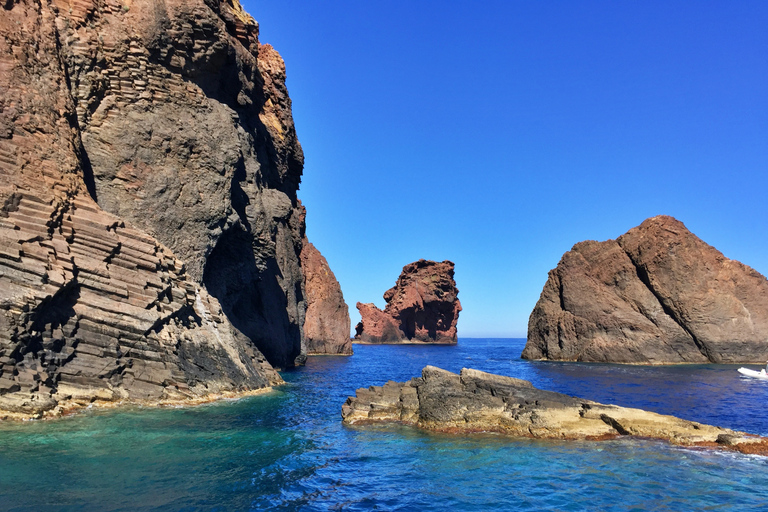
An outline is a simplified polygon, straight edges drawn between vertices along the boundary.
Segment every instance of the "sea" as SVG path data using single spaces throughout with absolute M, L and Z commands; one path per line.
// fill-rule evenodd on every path
M 314 511 L 337 510 L 362 511 L 535 511 L 768 510 L 768 458 L 717 450 L 682 448 L 651 440 L 567 441 L 516 439 L 494 434 L 452 435 L 430 433 L 406 426 L 348 427 L 341 424 L 341 405 L 358 388 L 415 378 L 428 363 L 454 372 L 467 367 L 529 380 L 537 387 L 602 402 L 643 409 L 768 436 L 768 382 L 739 376 L 736 365 L 641 366 L 521 361 L 524 339 L 459 339 L 457 346 L 355 345 L 353 357 L 310 357 L 305 367 L 281 373 L 287 384 L 263 395 L 193 407 L 93 409 L 62 419 L 18 423 L 0 422 L 0 511 Z

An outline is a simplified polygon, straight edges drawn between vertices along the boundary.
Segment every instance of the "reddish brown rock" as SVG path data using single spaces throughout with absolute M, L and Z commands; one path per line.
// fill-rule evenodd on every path
M 179 400 L 261 388 L 282 381 L 263 355 L 278 366 L 289 366 L 303 355 L 304 280 L 299 257 L 304 236 L 304 210 L 296 196 L 304 160 L 294 130 L 282 59 L 271 47 L 258 42 L 258 25 L 235 0 L 75 1 L 8 0 L 0 5 L 0 382 L 0 411 L 31 415 L 97 400 Z
M 306 351 L 308 355 L 352 355 L 352 346 L 350 336 L 350 319 L 348 307 L 344 300 L 341 288 L 326 260 L 318 250 L 309 242 L 305 239 L 301 255 L 302 270 L 304 274 L 307 307 L 304 324 L 304 333 L 306 344 Z
M 528 339 L 522 358 L 539 359 L 657 364 L 664 363 L 718 363 L 765 362 L 768 358 L 768 280 L 754 269 L 726 257 L 691 233 L 682 223 L 668 216 L 658 216 L 647 220 L 617 239 L 603 242 L 587 241 L 575 245 L 549 274 L 549 278 L 529 320 Z
M 449 261 L 438 262 L 421 259 L 404 267 L 396 285 L 383 294 L 387 304 L 383 312 L 374 305 L 356 303 L 362 319 L 357 325 L 355 339 L 365 343 L 391 343 L 414 342 L 452 344 L 457 343 L 457 331 L 456 327 L 461 306 L 457 296 L 458 292 L 454 278 L 454 263 Z

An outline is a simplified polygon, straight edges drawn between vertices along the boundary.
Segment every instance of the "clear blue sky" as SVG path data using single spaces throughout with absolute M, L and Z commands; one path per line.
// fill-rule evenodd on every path
M 299 196 L 307 207 L 307 235 L 328 260 L 343 289 L 354 324 L 359 320 L 355 302 L 373 302 L 383 308 L 382 293 L 392 286 L 404 265 L 419 258 L 454 261 L 461 302 L 459 336 L 525 336 L 528 317 L 552 268 L 577 241 L 615 238 L 652 215 L 669 214 L 684 222 L 691 231 L 729 256 L 768 275 L 768 2 L 538 1 L 333 1 L 243 1 L 243 6 L 260 22 L 261 42 L 272 44 L 285 59 L 295 122 L 307 161 Z

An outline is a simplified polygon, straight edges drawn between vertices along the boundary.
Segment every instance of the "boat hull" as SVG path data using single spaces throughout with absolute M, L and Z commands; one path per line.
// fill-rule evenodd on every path
M 759 379 L 768 380 L 768 374 L 765 370 L 757 371 L 742 367 L 736 370 L 743 375 L 750 377 Z

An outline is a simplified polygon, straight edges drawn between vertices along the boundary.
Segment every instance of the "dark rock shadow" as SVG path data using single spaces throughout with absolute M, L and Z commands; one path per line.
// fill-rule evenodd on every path
M 207 260 L 202 279 L 209 293 L 218 299 L 225 314 L 238 332 L 235 336 L 248 338 L 274 367 L 285 368 L 292 366 L 301 349 L 300 343 L 301 337 L 299 326 L 290 322 L 287 313 L 287 298 L 278 280 L 281 275 L 277 262 L 272 258 L 266 262 L 266 267 L 260 270 L 255 258 L 252 245 L 253 239 L 251 234 L 236 226 L 223 234 Z

